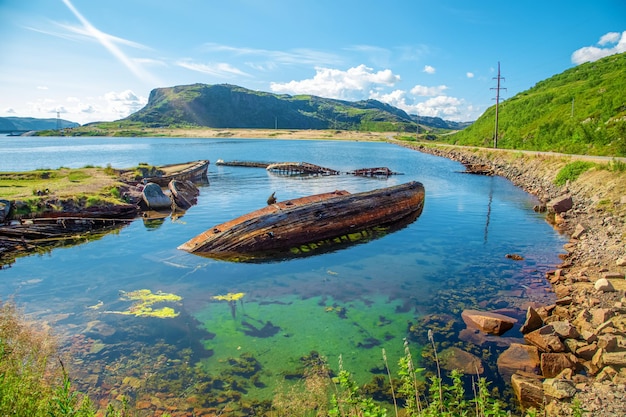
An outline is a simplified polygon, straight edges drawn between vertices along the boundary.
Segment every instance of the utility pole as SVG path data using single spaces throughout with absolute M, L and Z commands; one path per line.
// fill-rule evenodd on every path
M 491 88 L 492 90 L 496 89 L 496 96 L 495 121 L 494 144 L 494 148 L 497 148 L 498 130 L 499 103 L 500 95 L 500 90 L 502 89 L 506 90 L 506 88 L 501 88 L 500 81 L 505 79 L 500 75 L 500 62 L 498 62 L 498 72 L 497 77 L 492 78 L 497 80 L 497 88 Z

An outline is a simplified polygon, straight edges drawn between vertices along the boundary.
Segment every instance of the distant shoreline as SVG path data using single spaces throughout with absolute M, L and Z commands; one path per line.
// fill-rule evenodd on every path
M 379 132 L 338 130 L 334 129 L 324 130 L 302 129 L 272 129 L 216 128 L 143 128 L 134 130 L 126 128 L 112 128 L 102 129 L 89 126 L 85 126 L 66 130 L 62 136 L 81 137 L 154 137 L 183 138 L 222 138 L 245 139 L 279 139 L 302 140 L 345 140 L 368 141 L 385 141 L 396 136 L 400 132 Z M 51 132 L 47 131 L 46 136 Z

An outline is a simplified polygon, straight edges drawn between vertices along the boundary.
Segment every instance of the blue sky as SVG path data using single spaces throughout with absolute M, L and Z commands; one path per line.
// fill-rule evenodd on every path
M 521 1 L 463 0 L 181 0 L 0 0 L 0 116 L 60 117 L 80 123 L 120 119 L 144 106 L 152 88 L 198 83 L 215 84 L 228 83 L 256 90 L 288 94 L 310 94 L 353 101 L 372 98 L 397 106 L 410 113 L 458 121 L 473 121 L 495 102 L 497 67 L 500 61 L 504 100 L 528 89 L 540 81 L 583 62 L 626 51 L 626 0 L 525 0 Z

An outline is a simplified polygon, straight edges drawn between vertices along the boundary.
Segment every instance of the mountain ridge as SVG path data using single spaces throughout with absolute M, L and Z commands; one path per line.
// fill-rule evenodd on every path
M 353 102 L 310 95 L 297 95 L 275 94 L 228 84 L 217 84 L 213 85 L 197 83 L 194 84 L 152 89 L 146 106 L 123 120 L 144 123 L 151 127 L 179 125 L 192 125 L 215 128 L 248 128 L 265 129 L 272 128 L 295 129 L 329 129 L 414 132 L 418 122 L 433 128 L 448 128 L 448 122 L 438 118 L 420 118 L 388 104 L 372 99 Z

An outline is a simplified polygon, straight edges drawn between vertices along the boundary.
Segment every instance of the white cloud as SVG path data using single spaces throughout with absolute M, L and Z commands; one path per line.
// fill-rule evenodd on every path
M 63 119 L 82 124 L 97 121 L 111 121 L 124 118 L 141 109 L 148 102 L 147 98 L 137 95 L 131 90 L 117 92 L 113 91 L 96 97 L 83 97 L 71 96 L 63 99 L 39 98 L 9 109 L 5 109 L 4 113 L 22 117 L 48 118 L 55 117 L 58 111 Z
M 431 87 L 417 85 L 410 90 L 411 94 L 418 96 L 426 96 L 424 97 L 432 96 L 442 95 L 444 91 L 448 89 L 448 87 L 444 85 L 437 86 Z
M 465 102 L 461 99 L 444 95 L 440 95 L 421 102 L 409 103 L 410 98 L 404 90 L 396 90 L 390 93 L 385 94 L 374 92 L 370 92 L 370 98 L 372 98 L 399 108 L 410 114 L 416 114 L 421 116 L 438 117 L 446 120 L 457 121 L 465 121 L 475 119 L 474 110 L 471 106 L 467 106 L 465 115 L 462 107 Z
M 456 119 L 460 114 L 460 110 L 459 108 L 462 104 L 462 100 L 454 97 L 446 96 L 440 96 L 434 97 L 416 105 L 418 111 L 417 114 L 425 116 L 438 117 L 449 120 Z
M 474 78 L 475 74 L 471 72 L 467 72 L 466 75 L 467 78 Z
M 270 87 L 272 91 L 277 93 L 300 94 L 309 94 L 331 98 L 352 100 L 358 97 L 363 98 L 363 93 L 373 88 L 377 88 L 381 86 L 391 86 L 400 81 L 400 77 L 393 74 L 391 70 L 387 69 L 376 72 L 372 69 L 362 64 L 344 71 L 336 69 L 316 67 L 316 73 L 313 78 L 299 81 L 294 80 L 287 83 L 271 83 Z
M 48 90 L 48 87 L 46 86 L 37 86 L 37 89 L 40 90 Z
M 436 71 L 437 70 L 433 67 L 429 65 L 426 65 L 422 71 L 428 74 L 434 74 Z
M 574 64 L 580 64 L 586 62 L 592 62 L 604 57 L 618 53 L 626 52 L 626 31 L 621 33 L 617 32 L 610 32 L 602 36 L 597 46 L 589 46 L 578 49 L 572 55 L 571 59 Z
M 104 99 L 107 105 L 107 113 L 116 114 L 123 118 L 140 109 L 147 103 L 147 99 L 138 97 L 132 90 L 126 90 L 121 92 L 109 92 L 104 95 Z M 90 109 L 91 105 L 88 105 L 82 104 L 79 111 L 84 112 L 85 108 Z
M 234 75 L 239 76 L 250 76 L 250 75 L 227 63 L 204 64 L 192 62 L 189 60 L 182 60 L 184 61 L 179 61 L 175 64 L 183 68 L 202 73 L 219 77 L 229 77 Z

